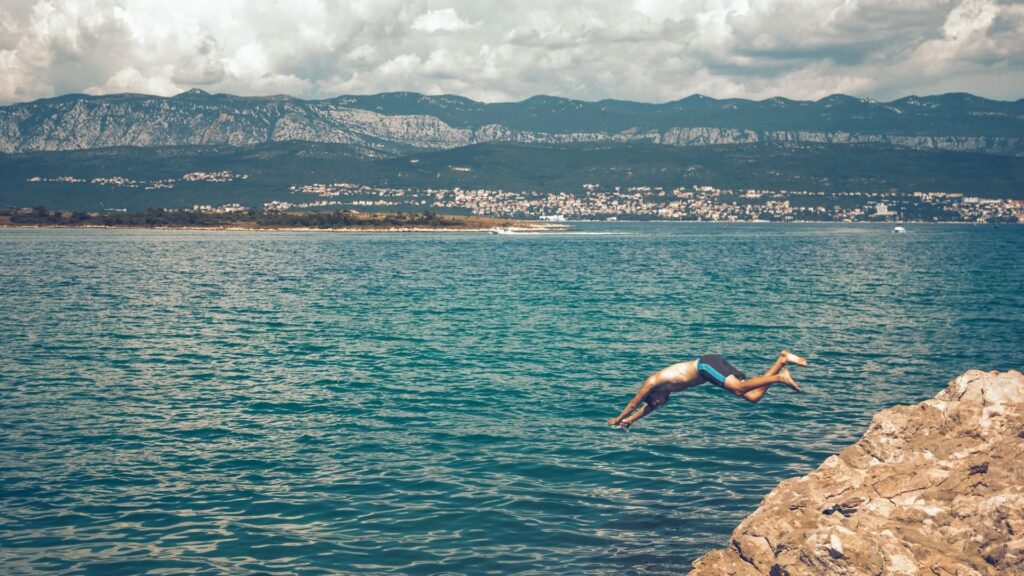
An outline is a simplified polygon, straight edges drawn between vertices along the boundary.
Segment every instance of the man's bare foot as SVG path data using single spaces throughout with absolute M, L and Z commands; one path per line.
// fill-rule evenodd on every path
M 802 390 L 793 378 L 788 370 L 781 370 L 778 374 L 783 383 L 784 383 L 795 391 L 802 392 Z
M 802 357 L 801 357 L 786 350 L 784 350 L 780 353 L 780 357 L 788 364 L 796 364 L 802 366 L 808 366 L 808 361 Z

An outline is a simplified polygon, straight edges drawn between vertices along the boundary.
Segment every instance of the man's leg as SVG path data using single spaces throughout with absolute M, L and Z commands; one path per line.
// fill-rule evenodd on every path
M 758 403 L 767 392 L 771 385 L 772 384 L 767 384 L 761 387 L 751 390 L 742 394 L 742 397 L 752 403 Z
M 807 366 L 808 364 L 807 360 L 784 349 L 779 355 L 775 363 L 762 375 L 766 376 L 775 375 L 779 373 L 782 368 L 788 364 L 794 363 L 803 366 Z
M 785 384 L 794 390 L 799 392 L 802 391 L 787 370 L 781 370 L 777 374 L 769 375 L 768 374 L 745 380 L 740 380 L 732 374 L 726 379 L 724 388 L 735 394 L 746 398 L 746 394 L 756 390 L 767 389 L 771 384 L 780 383 Z M 761 396 L 757 396 L 758 400 Z
M 790 363 L 794 363 L 803 366 L 808 364 L 807 360 L 786 350 L 782 350 L 774 364 L 762 376 L 773 376 L 779 373 L 783 367 Z M 767 391 L 771 384 L 743 393 L 744 398 L 753 403 L 758 403 Z
M 778 374 L 784 366 L 790 363 L 796 363 L 800 365 L 807 365 L 807 361 L 800 357 L 785 350 L 783 350 L 779 355 L 775 362 L 762 376 L 774 376 Z M 771 386 L 770 384 L 764 386 L 742 394 L 744 398 L 753 403 L 758 403 Z

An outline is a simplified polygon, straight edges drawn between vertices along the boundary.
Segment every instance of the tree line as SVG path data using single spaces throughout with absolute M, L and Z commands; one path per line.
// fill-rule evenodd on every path
M 152 208 L 139 212 L 92 212 L 51 210 L 41 206 L 30 209 L 0 209 L 0 216 L 5 216 L 12 224 L 27 225 L 99 226 L 122 227 L 203 227 L 240 226 L 260 228 L 312 228 L 316 229 L 420 227 L 435 228 L 448 228 L 465 226 L 465 220 L 458 217 L 440 215 L 433 211 L 390 213 L 364 213 L 347 210 L 328 212 L 275 212 L 248 210 L 233 212 L 218 212 L 175 210 Z

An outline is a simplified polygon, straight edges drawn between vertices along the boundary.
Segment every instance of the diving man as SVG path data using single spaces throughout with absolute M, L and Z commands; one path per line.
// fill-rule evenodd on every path
M 705 355 L 696 360 L 674 364 L 656 372 L 647 378 L 640 389 L 617 417 L 610 419 L 607 423 L 627 430 L 636 421 L 648 415 L 667 402 L 670 394 L 688 389 L 706 382 L 710 382 L 753 403 L 758 403 L 772 384 L 781 383 L 798 392 L 802 391 L 785 366 L 791 364 L 807 366 L 807 360 L 784 349 L 771 368 L 760 376 L 749 378 L 721 356 L 714 354 Z

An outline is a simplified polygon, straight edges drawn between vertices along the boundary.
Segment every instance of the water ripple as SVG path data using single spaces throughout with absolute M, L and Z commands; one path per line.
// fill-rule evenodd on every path
M 730 531 L 782 477 L 805 473 L 858 436 L 876 410 L 929 397 L 964 368 L 1022 368 L 1024 229 L 923 225 L 896 237 L 880 226 L 619 225 L 584 229 L 616 233 L 556 236 L 266 234 L 187 232 L 0 230 L 1 335 L 7 361 L 0 382 L 0 560 L 8 573 L 185 574 L 241 573 L 296 574 L 666 574 L 684 572 L 695 557 L 724 543 Z M 708 386 L 687 392 L 627 434 L 604 427 L 647 373 L 670 363 L 717 351 L 751 372 L 766 366 L 783 344 L 810 356 L 815 364 L 797 372 L 808 394 L 774 390 L 758 405 L 744 405 Z

